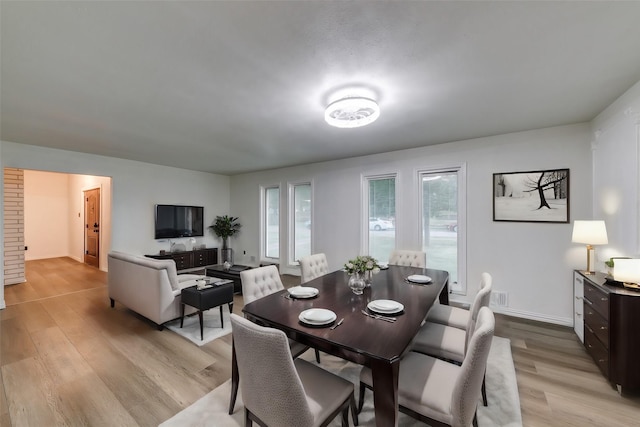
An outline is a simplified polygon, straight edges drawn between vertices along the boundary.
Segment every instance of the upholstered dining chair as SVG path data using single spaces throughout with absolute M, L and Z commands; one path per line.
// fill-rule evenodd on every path
M 284 289 L 284 287 L 278 270 L 275 265 L 270 265 L 246 270 L 240 272 L 244 304 L 248 304 L 258 299 Z M 289 339 L 290 350 L 294 358 L 297 357 L 309 349 L 309 347 L 293 340 Z M 237 379 L 232 376 L 232 386 L 229 411 L 229 415 L 233 413 L 238 389 L 238 384 Z M 316 361 L 320 364 L 320 356 L 319 351 L 315 348 Z
M 433 323 L 428 321 L 423 324 L 416 336 L 411 350 L 438 358 L 458 363 L 462 363 L 465 357 L 467 350 L 469 341 L 474 330 L 478 315 L 481 309 L 488 306 L 492 287 L 492 283 L 491 276 L 484 272 L 483 278 L 486 282 L 485 286 L 480 290 L 473 301 L 467 323 L 466 328 L 462 329 L 437 323 Z M 485 381 L 483 380 L 481 389 L 484 407 L 488 404 L 486 393 Z
M 426 268 L 426 253 L 422 251 L 402 250 L 393 250 L 390 256 L 388 261 L 389 265 L 404 266 Z
M 269 265 L 267 266 L 245 270 L 240 272 L 243 294 L 243 299 L 245 305 L 258 299 L 284 289 L 284 287 L 278 270 L 275 265 Z M 303 345 L 295 341 L 290 340 L 292 354 L 296 357 L 306 351 L 309 347 Z M 320 363 L 320 358 L 319 351 L 315 350 L 317 363 Z
M 428 322 L 437 323 L 461 329 L 466 330 L 471 312 L 473 312 L 476 304 L 483 306 L 489 306 L 490 300 L 491 292 L 481 292 L 487 287 L 491 288 L 492 284 L 492 277 L 488 272 L 483 272 L 481 278 L 480 289 L 469 310 L 442 304 L 435 304 L 430 310 L 426 319 Z
M 342 427 L 348 427 L 349 407 L 353 408 L 354 424 L 358 425 L 355 409 L 354 384 L 321 368 L 301 359 L 293 359 L 286 335 L 281 330 L 259 326 L 240 316 L 233 314 L 231 318 L 233 338 L 236 351 L 243 400 L 245 408 L 245 426 L 250 427 L 254 421 L 263 426 L 293 426 L 308 427 L 328 425 L 338 414 L 342 414 Z
M 305 283 L 318 277 L 329 273 L 329 268 L 327 259 L 325 253 L 319 253 L 300 258 L 299 263 L 301 270 L 301 283 Z
M 483 307 L 478 315 L 476 326 L 471 336 L 467 353 L 461 365 L 452 364 L 437 358 L 418 353 L 411 352 L 401 360 L 399 370 L 398 400 L 401 411 L 432 426 L 478 426 L 476 412 L 482 384 L 495 327 L 495 317 L 488 307 Z M 371 369 L 364 367 L 360 376 L 359 411 L 364 403 L 365 388 L 372 389 L 372 378 Z

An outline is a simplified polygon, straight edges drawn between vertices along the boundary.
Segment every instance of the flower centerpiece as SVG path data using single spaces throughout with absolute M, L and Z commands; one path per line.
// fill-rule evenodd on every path
M 368 255 L 358 256 L 344 264 L 344 271 L 351 275 L 349 281 L 349 285 L 355 294 L 362 294 L 363 288 L 371 284 L 371 274 L 376 274 L 381 270 L 376 259 Z

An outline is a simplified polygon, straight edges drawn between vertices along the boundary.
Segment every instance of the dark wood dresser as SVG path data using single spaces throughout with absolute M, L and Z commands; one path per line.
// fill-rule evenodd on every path
M 178 271 L 204 267 L 217 264 L 218 256 L 218 252 L 217 248 L 207 248 L 203 249 L 199 249 L 190 251 L 178 252 L 174 252 L 163 254 L 145 255 L 145 256 L 156 259 L 172 259 L 176 262 L 176 267 Z
M 640 292 L 609 284 L 606 279 L 606 275 L 602 273 L 597 273 L 589 275 L 581 271 L 575 271 L 576 283 L 582 282 L 583 286 L 584 346 L 607 379 L 622 393 L 632 393 L 640 391 Z

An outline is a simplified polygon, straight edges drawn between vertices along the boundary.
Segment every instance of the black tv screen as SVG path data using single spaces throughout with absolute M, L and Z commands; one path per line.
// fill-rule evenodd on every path
M 157 204 L 155 211 L 155 239 L 199 236 L 203 236 L 204 227 L 203 226 L 203 207 L 193 206 L 165 205 Z

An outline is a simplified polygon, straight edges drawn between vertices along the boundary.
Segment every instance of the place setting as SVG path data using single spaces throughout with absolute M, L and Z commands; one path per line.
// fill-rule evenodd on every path
M 424 275 L 419 275 L 415 274 L 417 275 L 411 275 L 406 278 L 405 277 L 405 282 L 415 284 L 428 284 L 432 283 L 432 278 L 428 276 Z
M 313 308 L 302 311 L 299 315 L 299 319 L 300 323 L 306 326 L 313 327 L 326 327 L 332 325 L 331 329 L 334 329 L 342 323 L 344 319 L 342 319 L 338 322 L 334 324 L 337 319 L 337 315 L 332 311 L 327 309 L 319 308 Z
M 367 305 L 368 311 L 362 309 L 362 313 L 369 317 L 390 322 L 395 322 L 397 319 L 393 316 L 401 315 L 404 311 L 404 305 L 396 301 L 383 299 L 370 301 Z
M 288 289 L 287 288 L 287 292 L 283 293 L 283 297 L 287 299 L 306 299 L 315 298 L 319 293 L 319 289 L 312 287 L 299 286 L 295 286 Z

